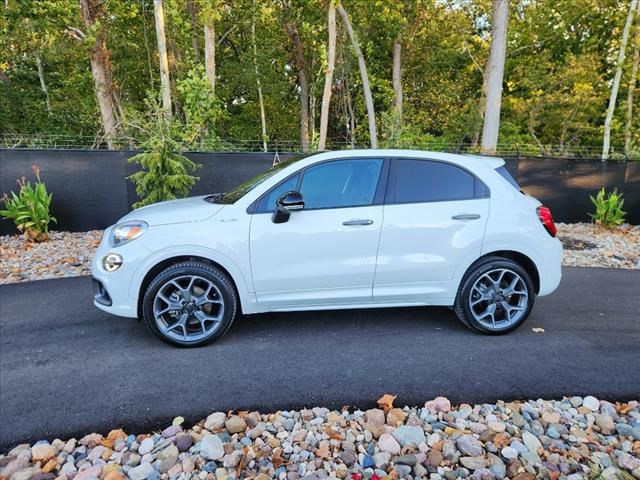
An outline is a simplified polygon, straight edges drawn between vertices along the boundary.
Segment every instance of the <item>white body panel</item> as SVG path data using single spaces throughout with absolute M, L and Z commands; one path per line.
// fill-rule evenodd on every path
M 382 222 L 382 205 L 351 208 L 304 211 L 293 214 L 288 222 L 280 224 L 272 223 L 271 214 L 266 213 L 253 215 L 250 235 L 252 279 L 258 303 L 269 307 L 280 308 L 287 306 L 332 304 L 337 302 L 359 303 L 372 301 L 372 286 L 376 264 L 376 258 Z M 371 219 L 372 225 L 344 226 L 343 222 L 356 219 Z
M 384 223 L 381 235 L 373 294 L 374 300 L 395 302 L 416 301 L 440 303 L 444 300 L 455 297 L 457 286 L 452 283 L 455 272 L 462 259 L 473 252 L 480 253 L 489 211 L 489 199 L 475 199 L 457 201 L 388 205 L 384 207 Z M 462 214 L 478 215 L 477 219 L 456 220 L 451 217 Z
M 212 204 L 199 197 L 158 204 L 131 212 L 121 220 L 142 220 L 149 224 L 148 230 L 139 238 L 117 247 L 111 247 L 107 230 L 94 258 L 92 275 L 104 286 L 113 302 L 109 307 L 96 302 L 97 307 L 120 316 L 137 317 L 145 278 L 154 267 L 177 258 L 202 258 L 217 264 L 227 271 L 236 285 L 243 312 L 247 314 L 275 310 L 302 310 L 410 305 L 453 305 L 460 281 L 471 264 L 482 256 L 495 252 L 510 251 L 525 255 L 535 264 L 539 279 L 539 296 L 553 292 L 560 282 L 562 248 L 560 242 L 547 233 L 536 215 L 537 201 L 520 193 L 495 171 L 503 160 L 431 152 L 367 150 L 331 152 L 311 156 L 283 168 L 231 205 Z M 295 172 L 322 161 L 355 157 L 430 159 L 454 164 L 470 171 L 488 187 L 491 197 L 471 200 L 404 204 L 381 203 L 364 207 L 332 208 L 293 212 L 288 222 L 275 224 L 268 213 L 252 213 L 248 208 L 265 193 Z M 108 273 L 102 266 L 102 257 L 113 252 L 123 256 L 123 264 L 117 271 Z M 357 219 L 372 220 L 370 225 L 344 226 L 343 222 Z M 451 218 L 460 214 L 480 215 L 477 220 L 456 220 Z

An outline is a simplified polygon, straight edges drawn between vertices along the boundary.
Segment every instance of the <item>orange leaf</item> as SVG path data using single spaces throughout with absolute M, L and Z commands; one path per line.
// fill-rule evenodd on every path
M 622 403 L 624 404 L 616 403 L 616 409 L 619 414 L 625 415 L 634 408 L 633 407 L 633 406 L 628 403 Z
M 106 438 L 104 438 L 101 442 L 102 445 L 108 448 L 113 448 L 115 441 L 119 438 L 126 438 L 127 436 L 125 432 L 121 428 L 116 430 L 111 430 Z
M 284 463 L 282 456 L 283 451 L 279 448 L 275 448 L 277 449 L 274 449 L 273 454 L 271 458 L 271 460 L 275 468 L 277 468 Z
M 393 403 L 397 396 L 395 396 L 388 394 L 384 394 L 377 402 L 378 406 L 386 413 L 388 413 L 393 407 Z

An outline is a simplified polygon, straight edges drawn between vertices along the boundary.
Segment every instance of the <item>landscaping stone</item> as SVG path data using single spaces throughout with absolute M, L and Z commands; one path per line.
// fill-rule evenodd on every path
M 209 435 L 204 438 L 200 443 L 200 453 L 202 457 L 208 460 L 219 460 L 223 458 L 225 454 L 225 452 L 223 444 L 219 437 L 215 435 Z
M 238 479 L 319 480 L 334 478 L 345 480 L 392 480 L 426 478 L 430 480 L 533 480 L 537 479 L 570 480 L 640 478 L 640 443 L 636 437 L 640 429 L 640 408 L 637 401 L 613 404 L 593 398 L 576 397 L 553 401 L 542 400 L 450 407 L 444 398 L 427 402 L 428 407 L 383 410 L 357 411 L 330 411 L 323 408 L 301 411 L 229 415 L 217 411 L 190 429 L 181 421 L 157 430 L 155 434 L 137 436 L 114 430 L 106 437 L 96 434 L 87 435 L 78 442 L 74 439 L 19 445 L 0 457 L 0 480 L 234 480 Z M 378 440 L 366 427 L 379 426 Z
M 247 426 L 246 422 L 240 417 L 236 415 L 232 415 L 225 423 L 225 426 L 228 432 L 231 434 L 244 432 L 246 430 Z
M 589 410 L 594 412 L 599 410 L 600 407 L 599 402 L 595 397 L 591 396 L 588 396 L 583 399 L 582 405 Z
M 421 443 L 426 443 L 426 438 L 424 432 L 422 428 L 417 426 L 405 426 L 398 427 L 393 433 L 393 437 L 397 440 L 401 447 L 405 447 L 408 446 L 416 448 Z
M 468 456 L 475 457 L 482 455 L 484 452 L 483 448 L 483 444 L 478 439 L 471 435 L 464 435 L 459 437 L 456 443 L 456 445 L 461 453 Z
M 216 431 L 221 429 L 225 424 L 226 418 L 226 414 L 221 412 L 215 412 L 208 416 L 203 427 L 210 431 Z

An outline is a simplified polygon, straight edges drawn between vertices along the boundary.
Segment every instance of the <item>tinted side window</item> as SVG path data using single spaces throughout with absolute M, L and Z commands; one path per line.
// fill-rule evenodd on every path
M 486 187 L 471 174 L 462 168 L 446 163 L 425 160 L 397 159 L 394 161 L 395 173 L 395 203 L 414 203 L 470 199 L 487 196 Z
M 508 171 L 504 165 L 502 166 L 497 168 L 496 171 L 504 178 L 515 188 L 519 191 L 521 191 L 521 189 L 518 183 Z
M 383 159 L 352 159 L 334 161 L 310 167 L 304 173 L 300 188 L 305 204 L 305 209 L 311 209 L 345 207 L 362 206 L 373 204 L 374 198 L 383 162 Z
M 299 176 L 298 173 L 278 185 L 260 199 L 256 207 L 255 212 L 257 213 L 274 212 L 278 198 L 288 191 L 296 190 Z

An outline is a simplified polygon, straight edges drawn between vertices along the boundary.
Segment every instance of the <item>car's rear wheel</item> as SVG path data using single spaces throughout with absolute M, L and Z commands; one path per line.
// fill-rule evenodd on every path
M 502 334 L 513 330 L 522 324 L 528 317 L 534 304 L 535 298 L 535 290 L 530 276 L 527 271 L 514 261 L 500 257 L 492 257 L 482 259 L 472 266 L 464 276 L 459 289 L 454 309 L 458 317 L 467 327 L 485 334 Z
M 236 292 L 231 281 L 223 271 L 209 264 L 198 262 L 185 262 L 170 266 L 161 272 L 150 284 L 145 293 L 143 300 L 143 314 L 145 322 L 152 332 L 165 342 L 182 347 L 194 347 L 209 343 L 222 336 L 230 327 L 236 315 L 238 301 Z

